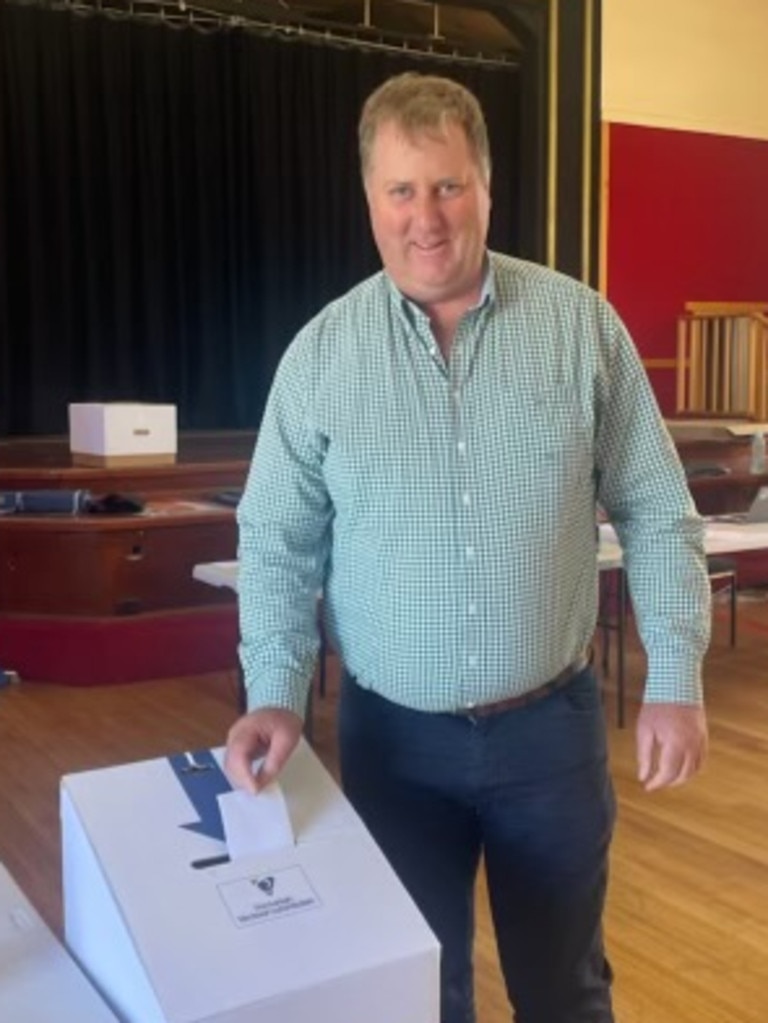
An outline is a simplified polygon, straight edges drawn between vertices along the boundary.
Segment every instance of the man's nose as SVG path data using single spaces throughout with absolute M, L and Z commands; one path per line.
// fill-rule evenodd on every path
M 413 209 L 414 218 L 417 224 L 421 226 L 430 226 L 439 222 L 442 215 L 438 197 L 431 193 L 424 193 L 416 196 Z

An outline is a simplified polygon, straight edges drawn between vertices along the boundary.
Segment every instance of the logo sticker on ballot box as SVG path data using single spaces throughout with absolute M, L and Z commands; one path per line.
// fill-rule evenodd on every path
M 236 925 L 242 927 L 265 922 L 308 910 L 321 908 L 322 903 L 301 867 L 297 866 L 218 885 L 219 891 L 226 906 Z

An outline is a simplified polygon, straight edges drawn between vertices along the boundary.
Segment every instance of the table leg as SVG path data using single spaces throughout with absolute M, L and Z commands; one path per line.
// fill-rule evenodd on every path
M 618 572 L 617 619 L 617 643 L 618 647 L 617 658 L 617 723 L 619 728 L 623 728 L 625 724 L 625 651 L 627 596 L 626 576 L 622 567 Z

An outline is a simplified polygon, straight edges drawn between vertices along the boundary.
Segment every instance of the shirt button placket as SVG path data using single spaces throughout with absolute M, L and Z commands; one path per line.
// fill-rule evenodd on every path
M 465 651 L 465 673 L 471 705 L 475 703 L 477 690 L 477 672 L 479 661 L 476 651 L 477 637 L 477 603 L 473 597 L 474 581 L 475 545 L 468 541 L 464 546 L 465 562 L 465 577 L 467 581 L 465 634 L 467 639 L 467 645 Z M 466 445 L 464 439 L 460 438 L 457 443 L 457 448 L 462 474 L 461 504 L 465 511 L 463 518 L 465 537 L 469 538 L 471 534 L 472 508 L 472 494 L 467 484 L 466 459 Z
M 459 493 L 460 501 L 463 512 L 460 519 L 462 530 L 465 538 L 464 551 L 465 556 L 466 602 L 466 617 L 464 625 L 464 633 L 466 640 L 463 662 L 463 674 L 466 687 L 467 703 L 473 706 L 476 700 L 477 685 L 476 676 L 479 659 L 475 651 L 477 639 L 476 626 L 477 606 L 472 596 L 475 552 L 475 545 L 471 542 L 472 496 L 468 481 L 469 477 L 467 466 L 467 447 L 463 429 L 462 416 L 461 387 L 454 378 L 451 391 L 453 402 Z

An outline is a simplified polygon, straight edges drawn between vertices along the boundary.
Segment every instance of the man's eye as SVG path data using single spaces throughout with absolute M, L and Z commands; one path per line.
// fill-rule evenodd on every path
M 459 182 L 452 181 L 448 182 L 445 182 L 440 185 L 440 195 L 444 197 L 450 197 L 461 193 L 462 189 L 462 185 Z
M 412 193 L 411 187 L 407 185 L 399 185 L 391 187 L 389 194 L 396 199 L 405 199 L 410 197 Z

